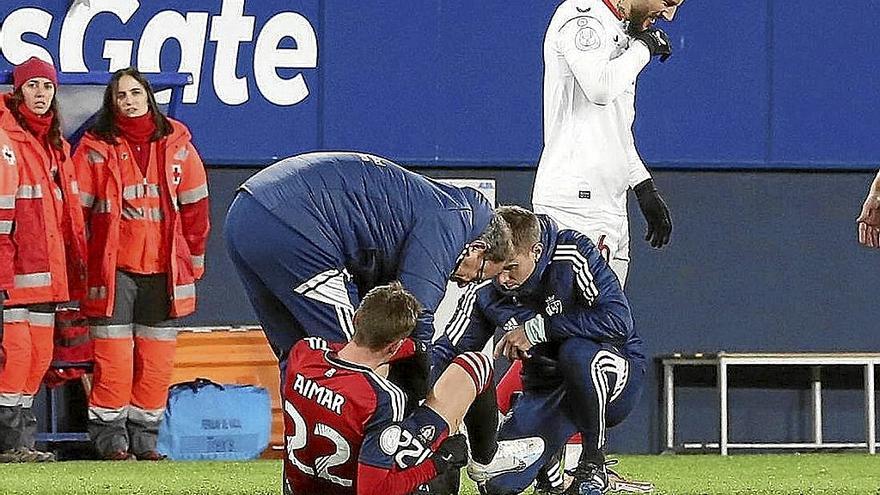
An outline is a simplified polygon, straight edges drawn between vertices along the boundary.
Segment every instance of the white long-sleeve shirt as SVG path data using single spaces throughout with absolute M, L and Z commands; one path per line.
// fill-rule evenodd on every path
M 635 148 L 632 127 L 634 119 L 635 84 L 638 73 L 649 63 L 650 53 L 645 43 L 635 42 L 626 34 L 625 24 L 603 0 L 566 0 L 557 9 L 546 32 L 543 47 L 544 65 L 544 146 L 537 172 L 532 199 L 534 204 L 576 209 L 587 217 L 626 216 L 626 189 L 651 177 Z

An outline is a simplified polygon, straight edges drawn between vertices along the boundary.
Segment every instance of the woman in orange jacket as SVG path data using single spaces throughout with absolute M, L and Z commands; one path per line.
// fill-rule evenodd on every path
M 0 277 L 5 300 L 2 347 L 5 359 L 0 370 L 0 462 L 25 462 L 54 460 L 54 455 L 34 450 L 34 436 L 37 421 L 30 408 L 52 358 L 55 311 L 58 303 L 82 298 L 85 286 L 85 234 L 75 170 L 70 158 L 70 146 L 62 137 L 56 92 L 57 75 L 53 65 L 33 57 L 13 70 L 13 93 L 3 95 L 0 107 L 0 127 L 8 137 L 11 145 L 2 145 L 3 159 L 0 166 L 15 168 L 16 182 L 8 183 L 9 174 L 2 174 L 7 180 L 0 187 L 0 259 L 12 259 L 10 276 Z
M 80 182 L 81 198 L 90 235 L 88 242 L 89 262 L 87 293 L 81 308 L 90 319 L 90 331 L 94 344 L 95 364 L 94 383 L 89 399 L 89 433 L 99 453 L 106 459 L 160 460 L 162 456 L 156 451 L 158 429 L 162 420 L 173 369 L 176 329 L 168 325 L 171 319 L 192 313 L 195 308 L 195 281 L 204 273 L 204 256 L 209 229 L 208 191 L 205 171 L 186 126 L 161 114 L 149 83 L 134 67 L 115 72 L 104 94 L 103 106 L 95 124 L 83 138 L 74 157 Z

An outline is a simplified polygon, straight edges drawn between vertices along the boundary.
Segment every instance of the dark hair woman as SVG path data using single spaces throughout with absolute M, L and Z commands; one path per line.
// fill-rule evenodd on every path
M 90 319 L 90 331 L 95 347 L 95 369 L 93 386 L 89 399 L 89 433 L 99 453 L 106 459 L 160 460 L 163 456 L 156 451 L 158 429 L 162 420 L 173 369 L 176 329 L 168 325 L 171 319 L 192 313 L 195 308 L 195 280 L 202 276 L 209 225 L 208 191 L 205 170 L 185 125 L 162 115 L 149 82 L 134 67 L 115 71 L 107 87 L 98 120 L 81 141 L 74 158 L 79 176 L 85 217 L 90 234 L 88 242 L 89 262 L 88 291 L 81 308 Z

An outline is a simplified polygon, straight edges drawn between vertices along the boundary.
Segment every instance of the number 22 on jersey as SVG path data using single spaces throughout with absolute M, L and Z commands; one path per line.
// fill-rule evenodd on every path
M 335 451 L 329 455 L 317 457 L 314 462 L 314 466 L 309 466 L 297 459 L 294 452 L 304 448 L 307 444 L 309 434 L 305 420 L 292 403 L 285 401 L 284 410 L 293 423 L 293 434 L 286 437 L 286 448 L 287 456 L 292 465 L 307 475 L 316 476 L 342 486 L 350 487 L 354 484 L 352 480 L 339 477 L 330 473 L 330 468 L 344 464 L 351 458 L 351 448 L 348 442 L 338 431 L 327 425 L 320 423 L 315 424 L 312 434 L 326 438 L 335 445 Z

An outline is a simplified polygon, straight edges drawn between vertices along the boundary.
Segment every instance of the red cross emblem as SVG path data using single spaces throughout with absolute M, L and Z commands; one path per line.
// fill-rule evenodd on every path
M 2 153 L 4 158 L 9 165 L 16 165 L 16 157 L 13 151 L 8 145 L 4 145 L 2 149 Z
M 172 179 L 173 184 L 178 185 L 180 184 L 182 176 L 182 167 L 178 164 L 172 164 Z

